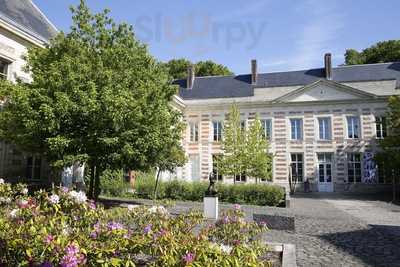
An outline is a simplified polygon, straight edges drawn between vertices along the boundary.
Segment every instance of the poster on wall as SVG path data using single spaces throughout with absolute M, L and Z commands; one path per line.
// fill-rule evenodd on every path
M 375 161 L 374 160 L 374 154 L 370 152 L 367 152 L 363 154 L 363 171 L 362 182 L 365 183 L 377 183 L 377 165 Z

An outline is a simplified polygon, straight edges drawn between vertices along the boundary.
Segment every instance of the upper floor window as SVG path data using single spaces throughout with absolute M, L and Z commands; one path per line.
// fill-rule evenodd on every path
M 324 117 L 322 118 L 318 118 L 319 130 L 319 139 L 324 140 L 329 140 L 332 138 L 331 133 L 331 119 L 328 117 Z
M 8 74 L 8 70 L 9 62 L 5 60 L 0 58 L 0 79 L 5 79 L 6 81 Z
M 356 116 L 348 116 L 347 119 L 347 129 L 348 133 L 347 137 L 351 139 L 356 139 L 360 138 L 360 118 Z
M 361 154 L 359 153 L 349 153 L 347 154 L 348 172 L 348 182 L 352 183 L 357 182 L 361 182 Z
M 222 122 L 220 121 L 214 121 L 213 124 L 213 140 L 217 142 L 221 141 L 222 139 Z
M 303 120 L 299 118 L 294 118 L 296 119 L 290 119 L 291 129 L 291 139 L 294 140 L 300 140 L 303 138 L 302 133 L 303 124 Z
M 190 128 L 190 142 L 198 142 L 199 136 L 199 127 L 198 123 L 194 122 L 190 122 L 189 124 Z
M 387 128 L 386 117 L 377 117 L 375 118 L 376 128 L 376 137 L 379 138 L 385 138 L 387 135 Z
M 261 123 L 263 130 L 263 135 L 265 138 L 270 140 L 272 135 L 272 123 L 271 119 L 264 119 L 260 121 L 262 122 Z

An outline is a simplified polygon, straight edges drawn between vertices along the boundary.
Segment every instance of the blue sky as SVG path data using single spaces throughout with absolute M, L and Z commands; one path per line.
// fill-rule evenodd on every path
M 133 25 L 138 38 L 148 44 L 151 53 L 159 59 L 164 61 L 174 58 L 187 58 L 195 62 L 210 59 L 227 66 L 237 74 L 250 72 L 250 59 L 257 58 L 260 72 L 270 72 L 303 69 L 323 66 L 323 53 L 331 52 L 333 56 L 333 65 L 344 63 L 344 53 L 347 48 L 362 49 L 382 40 L 393 39 L 400 39 L 400 28 L 398 27 L 400 4 L 399 0 L 350 0 L 323 0 L 279 0 L 270 1 L 244 0 L 207 0 L 197 1 L 171 0 L 167 1 L 151 0 L 142 1 L 134 0 L 88 0 L 89 5 L 94 12 L 107 8 L 111 10 L 111 16 L 118 22 L 123 21 Z M 77 4 L 79 0 L 33 0 L 59 30 L 68 31 L 71 21 L 71 15 L 68 7 Z

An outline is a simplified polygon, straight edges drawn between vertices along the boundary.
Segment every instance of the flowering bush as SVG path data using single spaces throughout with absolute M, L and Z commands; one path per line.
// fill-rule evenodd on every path
M 83 192 L 71 191 L 65 188 L 58 188 L 51 192 L 39 191 L 29 197 L 23 185 L 13 186 L 0 181 L 0 196 L 11 200 L 1 203 L 0 216 L 0 266 L 61 266 L 65 267 L 84 266 L 268 266 L 269 262 L 262 261 L 260 257 L 266 253 L 267 248 L 253 238 L 258 234 L 267 229 L 263 226 L 244 221 L 242 212 L 239 206 L 228 212 L 215 224 L 206 224 L 200 213 L 193 212 L 183 215 L 173 216 L 162 206 L 147 207 L 131 205 L 126 208 L 117 208 L 106 210 L 87 200 Z

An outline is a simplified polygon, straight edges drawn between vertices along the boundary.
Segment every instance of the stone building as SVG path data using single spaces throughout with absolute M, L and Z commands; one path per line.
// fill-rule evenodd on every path
M 314 191 L 330 192 L 335 191 L 377 190 L 385 188 L 386 179 L 382 167 L 378 168 L 371 159 L 378 149 L 377 140 L 387 135 L 386 116 L 388 96 L 400 94 L 400 63 L 390 63 L 332 67 L 331 54 L 325 54 L 323 68 L 273 73 L 257 73 L 257 63 L 254 59 L 251 64 L 251 74 L 230 76 L 194 77 L 194 71 L 189 68 L 187 80 L 175 81 L 179 86 L 179 97 L 187 129 L 182 139 L 184 148 L 189 160 L 185 166 L 177 171 L 176 176 L 190 181 L 205 180 L 214 168 L 213 159 L 222 153 L 220 141 L 223 137 L 223 125 L 232 103 L 236 103 L 240 109 L 243 123 L 248 124 L 259 114 L 266 136 L 270 143 L 270 152 L 274 154 L 273 167 L 273 182 L 287 187 L 290 167 L 301 188 L 304 181 L 309 181 Z M 223 177 L 219 175 L 219 179 L 228 183 L 240 183 L 253 182 L 252 178 L 244 175 L 233 177 Z
M 39 9 L 35 5 L 32 1 L 28 0 L 23 1 L 7 0 L 0 0 L 0 78 L 15 81 L 18 79 L 25 81 L 30 81 L 30 75 L 22 70 L 25 63 L 23 56 L 27 54 L 27 49 L 32 46 L 44 47 L 48 40 L 56 34 L 57 30 Z M 12 145 L 2 142 L 0 144 L 0 177 L 15 178 L 32 181 L 48 178 L 49 172 L 48 166 L 41 156 L 22 153 Z

